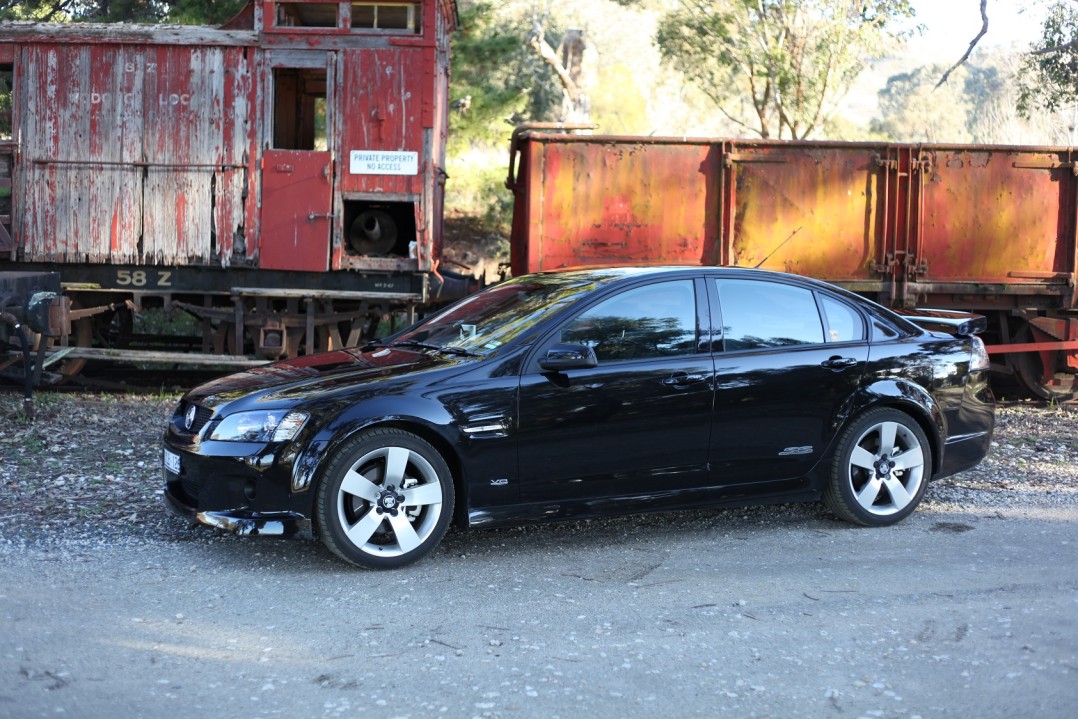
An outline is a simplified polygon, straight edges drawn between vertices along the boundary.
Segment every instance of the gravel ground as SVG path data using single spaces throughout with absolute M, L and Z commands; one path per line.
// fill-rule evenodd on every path
M 159 499 L 159 436 L 176 398 L 39 394 L 34 423 L 22 419 L 18 395 L 0 393 L 0 717 L 203 717 L 221 712 L 244 717 L 653 717 L 956 717 L 1078 717 L 1078 414 L 1069 408 L 1001 407 L 991 456 L 975 470 L 934 483 L 919 511 L 894 527 L 867 531 L 835 520 L 817 504 L 691 511 L 487 531 L 451 531 L 430 558 L 396 572 L 351 570 L 316 543 L 234 538 L 168 516 Z
M 0 542 L 17 546 L 63 542 L 217 541 L 234 539 L 199 527 L 192 528 L 164 512 L 160 495 L 160 455 L 159 438 L 178 398 L 174 396 L 39 394 L 36 398 L 36 420 L 30 423 L 22 414 L 20 395 L 0 393 Z M 1078 506 L 1078 409 L 1059 406 L 1048 408 L 1030 404 L 998 408 L 996 435 L 990 455 L 978 468 L 931 484 L 921 509 L 942 512 L 958 509 L 986 513 Z M 737 519 L 748 515 L 759 521 L 785 520 L 792 516 L 817 516 L 825 511 L 815 505 L 788 506 L 678 513 L 686 522 L 726 515 Z M 599 521 L 628 528 L 668 521 L 640 516 Z M 572 523 L 569 528 L 585 528 L 597 522 Z

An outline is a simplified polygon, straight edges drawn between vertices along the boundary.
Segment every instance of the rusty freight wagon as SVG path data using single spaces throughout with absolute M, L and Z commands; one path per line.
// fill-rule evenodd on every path
M 377 2 L 325 0 L 252 0 L 237 17 L 222 27 L 0 23 L 0 83 L 11 90 L 8 138 L 0 143 L 0 184 L 10 188 L 0 230 L 0 272 L 60 273 L 65 295 L 52 309 L 51 342 L 76 347 L 58 366 L 71 373 L 88 357 L 117 354 L 100 345 L 132 345 L 131 314 L 149 305 L 182 310 L 196 318 L 202 335 L 189 340 L 202 352 L 279 359 L 357 341 L 377 310 L 405 309 L 427 301 L 442 283 L 437 268 L 441 240 L 447 110 L 449 36 L 457 21 L 455 0 Z
M 1044 398 L 1072 396 L 1074 372 L 1078 366 L 1078 314 L 1075 291 L 1078 176 L 1072 148 L 761 141 L 573 135 L 520 128 L 514 135 L 507 183 L 515 195 L 511 249 L 513 274 L 570 266 L 625 263 L 728 265 L 759 267 L 825 279 L 891 306 L 972 310 L 990 317 L 989 346 L 997 371 L 1017 378 L 1029 391 Z

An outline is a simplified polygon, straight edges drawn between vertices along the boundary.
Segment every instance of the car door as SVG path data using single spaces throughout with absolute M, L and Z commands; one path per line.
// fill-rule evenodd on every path
M 623 496 L 668 491 L 705 484 L 711 418 L 713 361 L 701 339 L 700 313 L 707 311 L 703 281 L 686 278 L 652 283 L 623 290 L 567 320 L 543 342 L 520 380 L 518 440 L 522 501 Z M 560 341 L 584 344 L 594 348 L 598 367 L 545 373 L 537 364 L 546 348 Z
M 716 404 L 709 459 L 712 484 L 746 494 L 788 491 L 804 484 L 803 476 L 818 462 L 837 432 L 838 423 L 857 388 L 868 357 L 867 329 L 861 313 L 849 302 L 816 289 L 776 280 L 717 278 L 710 287 L 721 318 L 722 344 L 716 343 Z

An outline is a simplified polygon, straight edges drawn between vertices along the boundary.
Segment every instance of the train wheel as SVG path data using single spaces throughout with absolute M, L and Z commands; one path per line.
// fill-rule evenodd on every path
M 88 348 L 92 345 L 93 335 L 93 319 L 88 317 L 72 321 L 72 331 L 69 337 L 69 346 L 84 348 Z M 87 364 L 88 360 L 84 358 L 71 358 L 61 360 L 58 365 L 47 367 L 47 371 L 58 373 L 62 377 L 57 381 L 61 383 L 80 374 Z M 58 349 L 60 346 L 56 338 L 46 338 L 46 348 L 51 349 Z
M 1015 355 L 1012 361 L 1016 377 L 1020 385 L 1033 397 L 1049 401 L 1067 401 L 1075 398 L 1075 374 L 1062 372 L 1057 370 L 1063 363 L 1060 351 L 1053 351 L 1047 354 L 1055 365 L 1052 372 L 1045 376 L 1044 361 L 1040 352 L 1026 352 Z M 1019 329 L 1014 338 L 1014 343 L 1028 343 L 1036 341 L 1028 324 Z
M 70 340 L 71 345 L 82 348 L 88 348 L 92 345 L 93 335 L 93 319 L 88 317 L 76 320 L 72 324 L 72 334 Z M 84 358 L 76 358 L 62 360 L 58 372 L 66 378 L 74 377 L 81 373 L 88 361 Z
M 110 313 L 103 315 L 99 327 L 107 347 L 126 349 L 130 347 L 134 336 L 134 313 L 126 306 L 121 306 Z
M 212 352 L 216 354 L 225 355 L 232 355 L 236 354 L 235 324 L 231 322 L 227 322 L 221 321 L 213 328 L 208 335 Z

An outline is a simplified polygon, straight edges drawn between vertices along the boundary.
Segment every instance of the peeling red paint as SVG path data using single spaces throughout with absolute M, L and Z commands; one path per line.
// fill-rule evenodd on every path
M 26 262 L 225 266 L 236 264 L 257 267 L 276 237 L 261 232 L 266 198 L 261 159 L 273 146 L 274 68 L 324 68 L 329 161 L 318 166 L 331 194 L 324 202 L 322 185 L 311 199 L 298 189 L 274 195 L 274 203 L 289 203 L 305 248 L 324 260 L 302 263 L 311 269 L 430 270 L 440 247 L 446 114 L 447 98 L 448 42 L 457 17 L 454 0 L 417 0 L 421 34 L 352 31 L 347 23 L 335 28 L 277 27 L 271 1 L 256 0 L 227 28 L 24 24 L 0 27 L 0 48 L 15 66 L 14 124 L 22 141 L 15 174 L 13 244 Z M 394 202 L 414 234 L 393 247 L 393 257 L 366 257 L 349 250 L 347 221 L 357 214 L 358 203 Z M 352 173 L 349 160 L 353 151 L 417 153 L 415 173 Z M 318 206 L 317 237 L 310 235 L 310 207 Z M 269 260 L 273 268 L 296 269 L 281 259 Z M 346 20 L 352 4 L 341 3 L 338 16 Z M 417 260 L 407 257 L 410 239 L 415 241 Z

